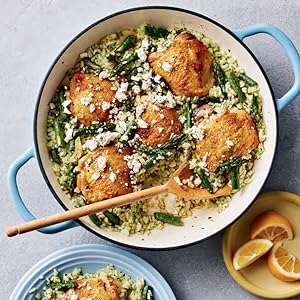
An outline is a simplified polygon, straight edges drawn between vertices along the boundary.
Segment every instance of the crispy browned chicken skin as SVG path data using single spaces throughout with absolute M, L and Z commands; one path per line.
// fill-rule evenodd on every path
M 143 144 L 150 146 L 155 147 L 160 144 L 167 142 L 170 138 L 172 134 L 176 135 L 182 132 L 182 125 L 179 120 L 178 116 L 175 109 L 166 107 L 161 104 L 155 104 L 151 103 L 147 100 L 147 96 L 142 96 L 141 99 L 144 102 L 148 103 L 147 107 L 141 117 L 149 126 L 146 128 L 138 128 L 137 133 L 141 136 Z
M 70 87 L 69 96 L 72 101 L 70 105 L 70 110 L 73 115 L 78 118 L 79 122 L 85 125 L 88 125 L 95 121 L 103 122 L 108 120 L 109 116 L 109 109 L 103 109 L 102 105 L 105 101 L 110 104 L 112 103 L 115 92 L 111 88 L 112 86 L 110 80 L 100 80 L 98 76 L 91 74 L 77 72 L 73 76 L 70 83 Z
M 212 58 L 206 46 L 202 43 L 193 35 L 189 33 L 182 33 L 177 36 L 169 48 L 161 52 L 151 53 L 148 58 L 148 60 L 155 73 L 161 75 L 167 82 L 174 94 L 185 96 L 203 96 L 207 94 L 214 83 L 214 76 L 212 66 Z M 163 65 L 166 63 L 170 65 L 169 70 Z
M 122 148 L 119 153 L 117 146 L 108 146 L 106 147 L 99 148 L 87 154 L 81 158 L 78 165 L 79 173 L 77 177 L 77 186 L 80 190 L 87 201 L 91 203 L 118 196 L 132 192 L 131 184 L 128 165 L 123 156 L 130 154 L 129 148 Z M 105 166 L 104 170 L 99 167 L 99 161 L 104 158 L 105 162 Z
M 77 286 L 73 291 L 71 290 L 67 292 L 63 299 L 66 300 L 71 300 L 72 294 L 78 295 L 78 300 L 87 300 L 91 299 L 96 300 L 119 300 L 121 291 L 120 283 L 112 277 L 107 277 L 107 279 L 93 278 L 80 279 L 76 280 Z
M 203 140 L 198 140 L 196 147 L 196 156 L 200 161 L 208 152 L 207 161 L 208 170 L 212 172 L 219 166 L 221 162 L 225 161 L 231 158 L 238 158 L 253 150 L 258 146 L 259 142 L 258 134 L 252 117 L 243 110 L 239 110 L 235 112 L 229 112 L 227 109 L 221 116 L 211 121 L 205 129 L 205 135 Z

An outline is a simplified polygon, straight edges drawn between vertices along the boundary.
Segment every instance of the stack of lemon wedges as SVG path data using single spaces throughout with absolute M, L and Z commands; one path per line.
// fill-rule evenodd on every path
M 292 254 L 284 248 L 283 243 L 286 240 L 293 240 L 293 230 L 288 220 L 283 216 L 273 211 L 269 211 L 261 214 L 255 218 L 250 228 L 250 236 L 251 240 L 244 244 L 235 253 L 233 259 L 233 265 L 236 270 L 239 270 L 251 264 L 267 253 L 267 263 L 269 270 L 274 276 L 283 281 L 295 281 L 300 280 L 300 261 Z

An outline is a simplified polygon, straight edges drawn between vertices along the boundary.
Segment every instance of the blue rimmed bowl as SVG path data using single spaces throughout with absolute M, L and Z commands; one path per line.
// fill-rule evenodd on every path
M 10 297 L 10 300 L 26 300 L 35 299 L 33 294 L 29 295 L 29 290 L 34 287 L 39 291 L 41 291 L 46 282 L 46 278 L 52 277 L 54 268 L 63 273 L 72 271 L 76 268 L 82 269 L 83 273 L 88 272 L 93 273 L 109 264 L 113 264 L 118 269 L 129 275 L 133 280 L 140 278 L 144 278 L 147 283 L 153 287 L 155 300 L 176 300 L 175 296 L 167 282 L 157 270 L 141 258 L 124 250 L 115 247 L 102 245 L 81 245 L 66 248 L 59 250 L 44 258 L 31 268 L 18 283 Z
M 223 49 L 230 49 L 233 56 L 237 58 L 240 64 L 247 72 L 253 78 L 259 83 L 260 91 L 263 101 L 263 112 L 266 129 L 267 139 L 265 143 L 265 151 L 260 160 L 255 163 L 253 180 L 239 192 L 235 194 L 228 208 L 220 214 L 217 210 L 209 209 L 195 210 L 194 217 L 185 219 L 185 226 L 180 227 L 168 226 L 160 231 L 155 231 L 146 236 L 138 235 L 126 236 L 120 233 L 97 227 L 86 217 L 76 221 L 57 225 L 39 230 L 44 233 L 53 233 L 64 230 L 79 224 L 99 236 L 122 245 L 146 249 L 167 249 L 187 246 L 204 240 L 227 227 L 242 215 L 250 206 L 257 196 L 267 178 L 271 168 L 276 150 L 278 129 L 277 113 L 297 97 L 300 92 L 300 59 L 299 54 L 292 42 L 283 32 L 273 25 L 261 24 L 248 27 L 233 32 L 215 21 L 197 13 L 178 8 L 157 6 L 159 7 L 141 7 L 122 11 L 101 19 L 78 34 L 60 53 L 50 68 L 42 85 L 37 101 L 34 119 L 34 146 L 17 159 L 9 170 L 8 179 L 10 193 L 18 211 L 25 220 L 31 220 L 35 218 L 26 207 L 20 196 L 16 182 L 16 176 L 19 169 L 32 157 L 36 157 L 42 173 L 48 186 L 57 200 L 65 210 L 73 208 L 72 204 L 68 196 L 63 192 L 56 179 L 47 148 L 46 128 L 47 124 L 48 105 L 53 97 L 57 87 L 65 75 L 66 71 L 73 66 L 80 53 L 106 35 L 131 27 L 136 27 L 143 23 L 149 23 L 167 27 L 179 26 L 199 30 L 220 44 Z M 290 60 L 294 71 L 295 81 L 290 90 L 281 99 L 275 99 L 269 82 L 260 64 L 248 47 L 243 43 L 243 39 L 259 33 L 267 34 L 274 38 L 282 47 Z M 212 217 L 214 222 L 209 221 Z

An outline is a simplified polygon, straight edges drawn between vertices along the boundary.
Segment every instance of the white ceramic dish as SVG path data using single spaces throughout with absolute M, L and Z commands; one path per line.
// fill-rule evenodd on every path
M 163 231 L 153 231 L 149 236 L 139 235 L 126 236 L 120 233 L 106 230 L 97 227 L 87 217 L 79 219 L 79 224 L 99 236 L 126 246 L 132 246 L 137 248 L 158 249 L 175 248 L 192 244 L 204 240 L 228 226 L 240 216 L 253 202 L 263 185 L 269 173 L 275 153 L 277 141 L 277 109 L 280 110 L 297 96 L 300 91 L 300 59 L 297 51 L 287 36 L 274 26 L 270 25 L 258 25 L 240 30 L 234 33 L 214 21 L 196 13 L 176 8 L 164 7 L 145 7 L 141 8 L 130 9 L 107 17 L 93 24 L 75 37 L 61 52 L 51 67 L 42 85 L 37 102 L 34 121 L 34 149 L 29 150 L 12 165 L 9 174 L 9 187 L 17 208 L 26 221 L 34 218 L 26 208 L 18 192 L 15 177 L 19 168 L 32 157 L 36 156 L 42 173 L 52 193 L 65 210 L 73 207 L 68 197 L 62 190 L 56 180 L 46 145 L 46 122 L 48 110 L 48 105 L 67 70 L 73 66 L 79 54 L 89 46 L 108 34 L 132 27 L 136 27 L 143 23 L 156 24 L 164 27 L 183 26 L 200 30 L 208 36 L 219 43 L 222 48 L 231 50 L 233 56 L 237 58 L 240 64 L 247 72 L 253 78 L 258 82 L 263 100 L 263 113 L 266 126 L 267 139 L 265 143 L 265 151 L 261 159 L 255 163 L 253 181 L 234 196 L 228 208 L 221 213 L 212 209 L 199 209 L 194 211 L 194 217 L 185 219 L 185 227 L 167 226 Z M 246 37 L 260 32 L 264 32 L 273 36 L 282 46 L 291 60 L 295 74 L 295 83 L 291 90 L 283 97 L 276 102 L 268 81 L 260 65 L 254 56 L 241 40 Z M 40 230 L 46 233 L 53 233 L 75 225 L 71 222 Z

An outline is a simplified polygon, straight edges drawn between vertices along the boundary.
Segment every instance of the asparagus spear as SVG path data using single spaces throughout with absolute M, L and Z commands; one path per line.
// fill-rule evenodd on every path
M 142 300 L 154 300 L 153 288 L 147 284 L 145 284 L 145 285 L 142 292 Z
M 202 183 L 208 191 L 209 193 L 213 193 L 213 188 L 206 175 L 203 169 L 201 168 L 197 168 L 196 172 L 199 177 L 200 178 Z
M 163 150 L 159 148 L 150 148 L 152 147 L 142 145 L 142 146 L 139 147 L 138 150 L 140 152 L 152 155 L 160 155 L 165 157 L 169 155 L 168 154 L 167 151 Z
M 153 154 L 145 163 L 145 168 L 147 169 L 151 167 L 156 163 L 158 159 L 158 155 L 157 154 Z
M 59 115 L 59 119 L 62 121 L 66 120 L 68 117 L 66 113 L 64 111 L 63 103 L 65 100 L 65 89 L 63 88 L 61 88 L 58 95 L 58 105 Z
M 188 135 L 186 134 L 180 134 L 175 136 L 167 142 L 160 146 L 159 148 L 164 150 L 167 149 L 173 148 L 182 141 L 187 138 Z
M 213 67 L 215 78 L 219 85 L 223 94 L 225 99 L 227 99 L 227 95 L 225 87 L 226 81 L 226 77 L 225 73 L 218 62 L 217 62 L 215 58 L 213 61 Z
M 125 51 L 132 47 L 133 45 L 134 47 L 135 41 L 135 37 L 134 35 L 131 35 L 127 36 L 119 46 L 118 45 L 114 52 L 121 53 L 125 53 Z
M 72 163 L 71 162 L 68 166 L 68 171 L 66 175 L 67 176 L 66 187 L 69 192 L 71 196 L 73 195 L 75 186 L 76 176 L 74 172 L 75 165 Z
M 186 113 L 186 128 L 191 128 L 192 126 L 192 113 L 191 102 L 189 101 L 187 102 L 186 103 L 186 109 L 185 107 Z
M 240 184 L 239 186 L 238 170 L 238 166 L 233 166 L 231 169 L 231 180 L 232 190 L 234 191 L 239 190 Z
M 257 118 L 258 114 L 258 109 L 257 96 L 253 95 L 252 104 L 252 112 L 255 118 Z
M 114 123 L 108 122 L 104 122 L 100 123 L 94 124 L 88 126 L 76 128 L 73 131 L 73 139 L 75 139 L 79 136 L 83 135 L 84 134 L 95 134 L 101 128 L 105 129 L 103 130 L 107 130 L 111 131 L 114 130 L 116 126 Z
M 59 164 L 61 163 L 61 161 L 60 157 L 58 153 L 58 150 L 56 149 L 52 149 L 50 150 L 50 154 L 52 161 L 53 161 Z
M 183 223 L 180 217 L 172 215 L 167 213 L 159 212 L 155 212 L 154 215 L 155 219 L 156 219 L 162 222 L 178 226 L 183 226 Z
M 54 122 L 54 129 L 56 140 L 57 146 L 59 147 L 63 147 L 65 146 L 64 135 L 63 129 L 60 123 L 56 120 Z
M 161 38 L 166 37 L 169 33 L 170 32 L 166 29 L 161 27 L 152 26 L 150 25 L 146 25 L 144 29 L 145 30 L 145 34 L 151 37 L 156 38 Z
M 85 65 L 89 67 L 89 68 L 94 70 L 95 71 L 101 71 L 101 67 L 97 64 L 92 61 L 88 58 L 86 57 L 82 59 Z
M 124 144 L 127 144 L 129 140 L 133 139 L 134 136 L 137 128 L 137 122 L 134 120 L 128 125 L 126 130 L 122 136 L 120 137 L 119 141 Z
M 215 168 L 214 173 L 216 174 L 220 174 L 224 172 L 226 170 L 233 167 L 233 166 L 237 166 L 241 164 L 244 161 L 240 158 L 232 158 L 222 163 L 217 167 Z
M 107 211 L 106 210 L 103 214 L 108 218 L 109 222 L 113 225 L 119 225 L 120 223 L 120 218 L 115 214 L 111 212 Z
M 124 102 L 124 104 L 126 111 L 130 111 L 133 106 L 134 102 L 133 104 L 133 100 L 131 96 L 127 96 L 127 97 Z
M 131 54 L 128 58 L 123 60 L 120 64 L 116 65 L 116 66 L 113 71 L 112 70 L 111 76 L 113 76 L 117 75 L 123 71 L 126 66 L 132 62 L 136 61 L 138 58 L 138 56 L 136 52 L 135 52 Z
M 198 97 L 195 99 L 193 99 L 192 103 L 195 104 L 199 105 L 202 104 L 211 102 L 212 103 L 220 103 L 221 101 L 221 99 L 216 97 L 212 97 L 204 96 L 202 97 Z
M 89 215 L 90 220 L 97 226 L 100 227 L 101 223 L 101 222 L 97 216 L 96 214 L 91 214 L 93 215 Z
M 246 84 L 251 87 L 257 85 L 257 82 L 245 74 L 240 74 L 239 77 L 239 79 L 245 82 L 245 84 Z
M 236 75 L 235 75 L 233 71 L 230 71 L 228 74 L 228 80 L 230 84 L 230 85 L 234 91 L 237 95 L 240 102 L 244 102 L 246 101 L 246 97 L 239 84 L 239 80 Z

